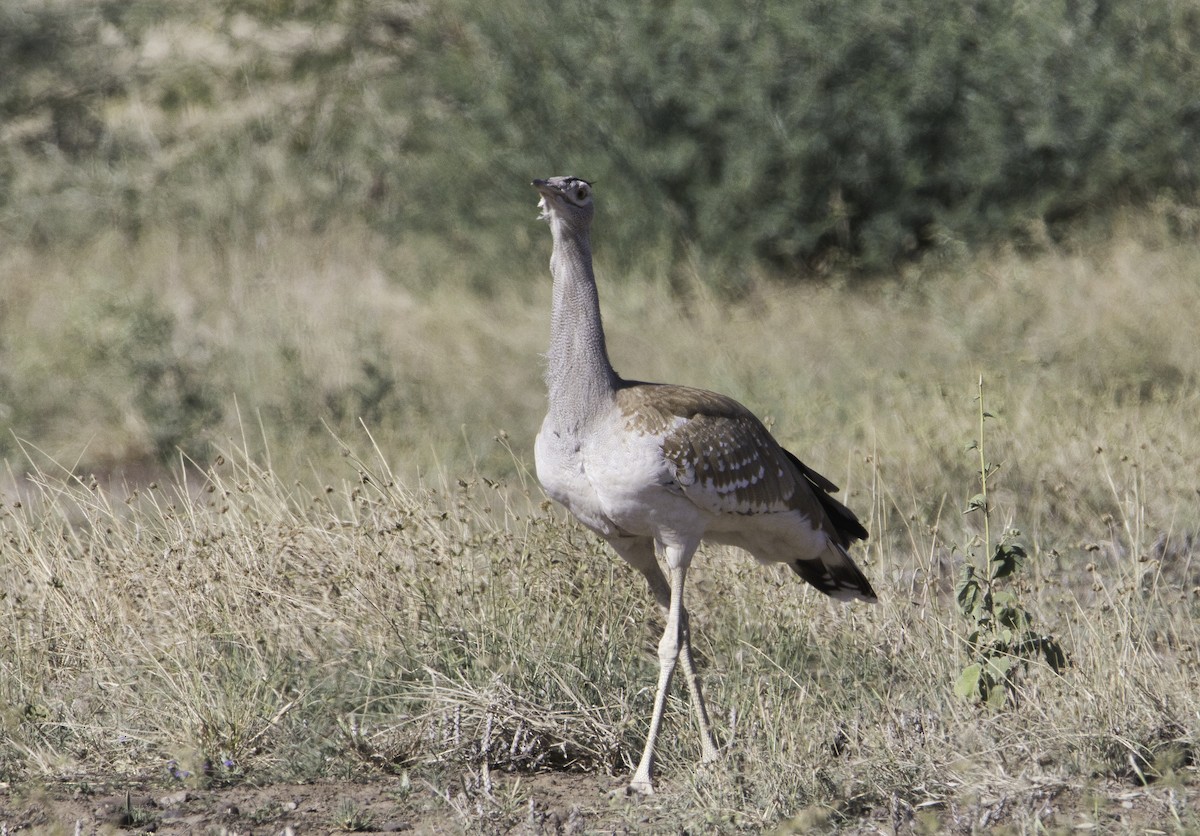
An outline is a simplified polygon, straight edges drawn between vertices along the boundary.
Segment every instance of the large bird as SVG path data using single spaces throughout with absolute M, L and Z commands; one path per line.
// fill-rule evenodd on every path
M 643 574 L 667 618 L 658 652 L 660 670 L 654 707 L 644 750 L 628 789 L 651 794 L 655 749 L 670 683 L 677 664 L 683 669 L 700 733 L 703 762 L 719 756 L 693 658 L 683 594 L 686 572 L 702 539 L 743 548 L 763 563 L 786 563 L 804 580 L 832 598 L 875 602 L 875 591 L 847 553 L 851 543 L 869 536 L 855 514 L 830 495 L 838 488 L 779 445 L 764 426 L 747 408 L 727 396 L 689 387 L 624 380 L 613 369 L 607 353 L 592 262 L 590 230 L 594 209 L 592 184 L 577 177 L 562 176 L 532 181 L 552 232 L 553 305 L 548 369 L 549 409 L 535 443 L 536 474 L 547 494 L 610 544 L 618 554 Z M 668 577 L 660 569 L 656 552 L 666 564 Z

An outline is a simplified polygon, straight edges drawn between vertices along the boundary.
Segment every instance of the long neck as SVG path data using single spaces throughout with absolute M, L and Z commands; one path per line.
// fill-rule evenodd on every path
M 619 379 L 612 367 L 607 354 L 592 263 L 589 237 L 586 230 L 576 233 L 555 220 L 552 225 L 554 243 L 551 264 L 554 285 L 550 348 L 547 379 L 551 413 L 568 423 L 584 423 L 610 403 Z

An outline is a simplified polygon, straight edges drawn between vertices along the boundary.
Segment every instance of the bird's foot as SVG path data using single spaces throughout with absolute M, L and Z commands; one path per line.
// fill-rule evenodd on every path
M 645 798 L 649 795 L 654 795 L 654 785 L 648 781 L 630 781 L 628 786 L 623 791 L 625 798 Z
M 647 783 L 635 783 L 631 782 L 607 793 L 607 798 L 617 801 L 634 799 L 647 798 L 654 795 L 654 790 L 651 784 Z
M 651 779 L 647 776 L 643 776 L 635 775 L 627 785 L 610 793 L 611 796 L 617 798 L 629 798 L 646 797 L 654 795 L 654 791 Z

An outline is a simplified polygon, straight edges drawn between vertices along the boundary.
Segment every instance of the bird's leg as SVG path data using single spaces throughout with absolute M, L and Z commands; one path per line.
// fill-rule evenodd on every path
M 643 754 L 630 784 L 630 790 L 646 794 L 653 794 L 652 779 L 655 746 L 661 725 L 668 691 L 682 644 L 683 589 L 687 566 L 682 564 L 671 568 L 670 600 L 664 632 L 658 648 L 660 672 L 653 712 Z
M 690 619 L 685 607 L 681 607 L 681 644 L 678 660 L 686 681 L 694 714 L 699 728 L 702 749 L 701 760 L 706 763 L 718 759 L 719 755 L 703 696 L 702 685 L 695 666 L 690 639 Z M 662 609 L 664 616 L 669 616 L 671 601 L 671 588 L 659 567 L 654 554 L 652 541 L 648 540 L 618 541 L 612 543 L 623 558 L 643 574 L 656 601 Z
M 701 763 L 711 763 L 720 757 L 712 732 L 709 718 L 703 696 L 701 681 L 695 669 L 691 648 L 689 619 L 685 609 L 682 613 L 681 635 L 682 645 L 679 660 L 689 691 L 700 734 L 702 751 Z

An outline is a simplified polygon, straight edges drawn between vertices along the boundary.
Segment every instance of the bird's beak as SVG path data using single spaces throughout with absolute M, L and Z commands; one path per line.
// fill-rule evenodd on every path
M 555 196 L 561 194 L 561 190 L 557 188 L 547 180 L 543 179 L 534 179 L 531 184 L 543 197 L 550 196 Z
M 531 184 L 539 193 L 541 197 L 538 204 L 540 212 L 539 219 L 545 220 L 549 220 L 550 216 L 550 199 L 561 197 L 562 191 L 547 180 L 541 179 L 534 179 Z

